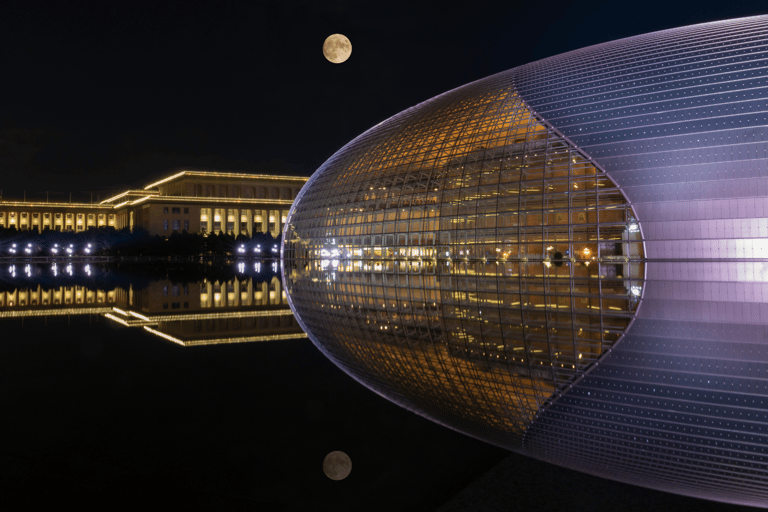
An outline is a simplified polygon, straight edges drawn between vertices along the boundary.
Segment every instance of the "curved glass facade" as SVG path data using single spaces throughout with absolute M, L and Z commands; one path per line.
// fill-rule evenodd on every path
M 343 368 L 383 394 L 438 421 L 454 424 L 469 433 L 509 447 L 511 438 L 518 440 L 533 417 L 620 338 L 638 305 L 643 288 L 643 249 L 638 222 L 623 195 L 599 169 L 529 110 L 512 88 L 496 82 L 480 91 L 472 86 L 424 104 L 397 119 L 398 130 L 374 130 L 365 136 L 365 153 L 347 148 L 324 168 L 303 194 L 286 230 L 284 259 L 287 291 L 311 338 Z
M 768 124 L 768 16 L 679 28 L 603 44 L 529 64 L 453 90 L 392 117 L 349 143 L 319 169 L 300 193 L 287 220 L 284 242 L 284 280 L 291 306 L 313 342 L 353 377 L 393 401 L 455 429 L 538 458 L 600 476 L 692 496 L 764 507 L 768 499 Z

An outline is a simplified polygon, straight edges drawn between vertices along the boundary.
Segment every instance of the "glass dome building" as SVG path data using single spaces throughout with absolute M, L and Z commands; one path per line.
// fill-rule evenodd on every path
M 283 280 L 293 312 L 316 346 L 351 376 L 390 400 L 442 424 L 502 447 L 598 476 L 696 497 L 759 506 L 768 504 L 768 17 L 755 17 L 680 28 L 602 44 L 528 64 L 449 91 L 382 122 L 340 149 L 314 174 L 295 201 L 286 224 L 283 246 Z

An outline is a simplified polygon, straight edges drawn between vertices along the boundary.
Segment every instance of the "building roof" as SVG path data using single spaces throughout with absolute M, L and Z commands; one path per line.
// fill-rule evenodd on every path
M 305 177 L 268 175 L 251 174 L 231 172 L 215 171 L 203 171 L 183 170 L 160 180 L 145 186 L 144 190 L 148 190 L 169 182 L 179 180 L 185 177 L 191 177 L 208 179 L 209 178 L 225 178 L 243 180 L 265 181 L 286 182 L 305 182 L 309 179 Z

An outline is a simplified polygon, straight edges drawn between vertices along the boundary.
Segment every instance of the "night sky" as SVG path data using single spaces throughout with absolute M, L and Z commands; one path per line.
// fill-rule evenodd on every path
M 350 139 L 398 112 L 450 89 L 518 65 L 601 42 L 684 25 L 766 13 L 765 1 L 696 2 L 538 1 L 475 2 L 420 4 L 396 0 L 385 2 L 342 1 L 209 3 L 191 2 L 18 2 L 4 6 L 0 15 L 0 169 L 2 197 L 53 198 L 84 200 L 148 183 L 180 167 L 308 176 Z M 290 434 L 307 440 L 296 451 L 316 449 L 312 461 L 325 454 L 325 445 L 315 444 L 310 435 L 331 436 L 317 425 L 319 415 L 353 417 L 357 436 L 419 446 L 426 437 L 460 444 L 444 428 L 406 420 L 413 415 L 385 402 L 337 371 L 339 389 L 351 383 L 357 391 L 318 412 L 311 396 L 302 403 L 289 430 L 274 424 L 264 435 Z M 505 455 L 499 450 L 454 462 L 438 442 L 411 456 L 429 461 L 413 488 L 444 486 L 448 497 Z M 526 465 L 516 477 L 517 489 L 527 489 L 539 481 L 537 495 L 514 502 L 523 509 L 543 497 L 551 501 L 550 510 L 585 509 L 577 501 L 592 499 L 600 481 L 578 482 L 562 495 L 548 493 L 548 479 L 581 478 L 563 470 Z M 320 51 L 325 38 L 334 32 L 346 35 L 354 45 L 351 59 L 340 66 L 327 62 Z M 663 506 L 665 495 L 613 483 L 612 509 L 622 511 L 621 496 L 630 492 L 637 508 Z M 215 356 L 221 375 L 247 375 L 247 368 L 235 374 L 225 365 L 245 363 L 251 352 L 268 349 L 240 347 L 243 357 Z M 468 470 L 456 481 L 442 482 L 426 473 L 452 464 L 465 464 Z M 381 456 L 397 474 L 397 463 L 385 457 L 391 449 L 360 443 L 371 452 L 356 452 L 355 462 Z M 189 376 L 206 365 L 199 351 L 188 356 Z M 309 369 L 328 363 L 312 350 L 301 358 Z M 186 478 L 198 468 L 193 465 L 171 484 L 195 486 Z M 348 403 L 365 404 L 372 396 L 375 412 L 345 407 Z M 298 379 L 293 393 L 299 396 L 314 383 Z M 190 421 L 207 414 L 209 405 L 195 405 Z M 668 497 L 675 510 L 694 504 Z M 235 473 L 229 458 L 210 458 Z M 172 394 L 175 382 L 164 382 L 161 393 Z M 400 502 L 382 487 L 378 491 L 395 505 Z M 205 394 L 205 383 L 192 382 L 196 394 Z M 212 420 L 217 430 L 210 437 L 231 435 Z M 88 475 L 104 471 L 99 465 L 81 470 Z M 357 509 L 351 498 L 339 497 L 349 510 Z M 265 391 L 256 384 L 235 393 Z M 129 354 L 130 342 L 126 336 L 119 348 Z M 154 378 L 162 379 L 164 368 L 152 368 Z M 2 474 L 18 474 L 16 461 Z M 155 437 L 158 446 L 171 442 L 169 437 Z M 147 449 L 147 467 L 158 464 Z M 529 480 L 534 471 L 547 471 L 540 479 Z M 204 492 L 219 493 L 216 480 Z M 108 467 L 118 480 L 124 469 Z M 224 384 L 209 393 L 227 394 Z M 147 477 L 157 484 L 158 469 Z M 712 511 L 730 508 L 712 503 Z M 273 492 L 296 492 L 291 486 Z M 148 398 L 156 391 L 140 388 Z
M 551 55 L 623 37 L 700 22 L 764 13 L 765 2 L 697 2 L 695 9 L 687 2 L 554 1 L 546 3 L 522 1 L 420 4 L 405 2 L 251 2 L 231 3 L 173 2 L 17 2 L 4 6 L 0 22 L 0 89 L 3 99 L 0 115 L 0 167 L 3 197 L 44 198 L 44 191 L 58 192 L 54 197 L 87 200 L 130 186 L 140 186 L 181 166 L 308 176 L 342 145 L 382 120 L 435 95 L 477 79 Z M 325 37 L 338 31 L 351 39 L 353 55 L 345 64 L 330 64 L 320 53 Z

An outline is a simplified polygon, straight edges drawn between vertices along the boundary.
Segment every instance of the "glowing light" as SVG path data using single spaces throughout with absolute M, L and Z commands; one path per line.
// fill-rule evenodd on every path
M 220 177 L 244 179 L 251 181 L 255 180 L 274 181 L 302 181 L 306 182 L 309 178 L 304 178 L 288 176 L 259 175 L 236 173 L 217 172 L 201 171 L 183 171 L 146 186 L 144 190 L 150 189 L 162 184 L 183 176 Z
M 129 324 L 124 320 L 118 317 L 113 315 L 110 313 L 105 313 L 104 316 L 125 326 L 129 326 Z
M 148 200 L 152 198 L 154 196 L 148 196 L 150 195 L 143 197 L 132 202 L 131 201 L 131 205 L 136 205 Z
M 184 342 L 179 339 L 161 332 L 155 329 L 153 329 L 147 326 L 143 326 L 143 330 L 144 329 L 149 332 L 179 345 L 184 346 Z
M 145 316 L 140 314 L 133 311 L 129 311 L 128 313 L 133 316 L 141 319 L 147 321 L 152 321 L 147 317 Z

